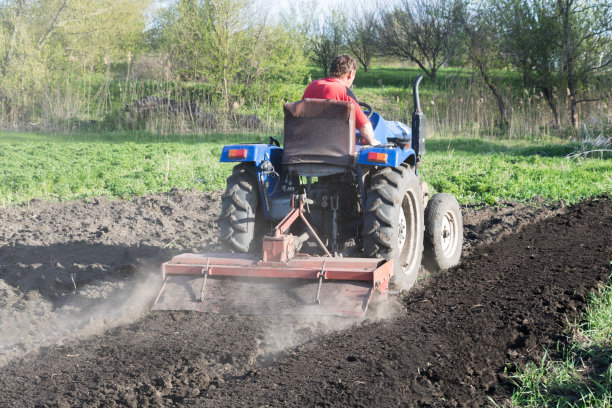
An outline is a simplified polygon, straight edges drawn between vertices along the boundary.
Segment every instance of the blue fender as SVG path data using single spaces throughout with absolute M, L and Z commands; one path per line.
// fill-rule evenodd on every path
M 282 148 L 274 145 L 262 144 L 239 144 L 235 145 L 224 145 L 219 162 L 249 162 L 253 163 L 254 168 L 259 186 L 260 200 L 266 219 L 270 220 L 269 210 L 266 198 L 274 191 L 277 183 L 280 182 L 280 177 L 282 166 Z M 261 164 L 266 161 L 272 162 L 273 171 L 263 169 Z
M 356 151 L 359 155 L 358 160 L 358 164 L 365 165 L 395 167 L 406 161 L 412 156 L 416 156 L 415 151 L 411 148 L 412 134 L 411 129 L 403 123 L 395 121 L 386 121 L 377 112 L 373 112 L 370 118 L 374 131 L 375 137 L 383 145 L 389 142 L 389 139 L 399 140 L 406 143 L 401 147 L 388 148 L 380 147 L 371 147 L 367 145 L 357 144 Z M 357 141 L 362 141 L 358 133 Z
M 408 147 L 402 148 L 398 147 L 394 148 L 374 147 L 364 147 L 359 150 L 358 164 L 363 165 L 390 167 L 397 167 L 402 163 L 408 160 L 412 156 L 417 156 L 414 150 Z
M 256 166 L 260 165 L 262 161 L 268 160 L 273 162 L 277 161 L 280 164 L 283 148 L 274 145 L 262 144 L 238 144 L 236 145 L 228 145 L 224 146 L 220 158 L 220 162 L 254 162 Z M 230 158 L 230 151 L 244 151 L 244 155 L 241 154 Z

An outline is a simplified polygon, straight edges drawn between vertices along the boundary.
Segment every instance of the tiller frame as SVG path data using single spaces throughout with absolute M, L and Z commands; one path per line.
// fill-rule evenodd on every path
M 277 279 L 281 290 L 267 297 L 277 296 L 285 289 L 291 293 L 292 305 L 306 313 L 322 315 L 361 316 L 365 313 L 374 293 L 383 296 L 387 295 L 389 281 L 393 270 L 393 261 L 376 258 L 360 258 L 332 256 L 305 217 L 305 208 L 314 202 L 303 194 L 291 196 L 292 211 L 274 228 L 274 233 L 263 238 L 261 258 L 250 254 L 187 253 L 176 256 L 162 265 L 163 286 L 151 310 L 195 310 L 207 312 L 221 312 L 225 309 L 224 302 L 234 303 L 238 313 L 271 314 L 295 314 L 296 310 L 287 309 L 279 310 L 252 310 L 242 303 L 244 296 L 239 296 L 231 285 L 241 286 L 249 298 L 256 296 L 261 288 L 272 283 L 269 278 Z M 312 256 L 298 253 L 303 243 L 312 237 L 324 252 L 326 256 Z M 302 221 L 312 235 L 305 233 L 297 238 L 287 231 L 298 218 Z M 216 296 L 221 289 L 229 289 L 228 294 Z M 292 279 L 296 281 L 289 284 L 282 283 Z

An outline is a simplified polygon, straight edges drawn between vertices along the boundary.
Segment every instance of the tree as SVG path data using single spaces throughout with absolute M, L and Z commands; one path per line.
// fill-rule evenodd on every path
M 378 13 L 372 6 L 362 2 L 354 11 L 349 18 L 347 25 L 347 45 L 355 57 L 364 68 L 367 73 L 372 57 L 378 53 L 379 47 L 377 35 L 378 20 L 377 22 Z
M 264 82 L 272 76 L 292 80 L 301 77 L 303 62 L 300 50 L 300 42 L 292 40 L 292 33 L 280 26 L 271 26 L 256 18 L 251 0 L 180 0 L 173 6 L 164 11 L 157 24 L 162 40 L 162 47 L 169 55 L 174 64 L 174 70 L 184 78 L 204 81 L 215 86 L 223 96 L 223 104 L 228 111 L 232 111 L 233 101 L 241 90 L 233 90 L 234 86 L 240 88 L 245 92 L 256 82 Z
M 142 41 L 145 24 L 145 11 L 150 4 L 149 0 L 101 0 L 93 2 L 86 0 L 5 0 L 0 3 L 0 98 L 4 111 L 27 113 L 32 110 L 33 99 L 38 98 L 42 88 L 52 88 L 60 78 L 103 67 L 113 61 L 125 60 L 138 50 Z
M 584 96 L 584 91 L 594 79 L 598 72 L 612 66 L 612 3 L 595 0 L 505 0 L 497 5 L 497 18 L 504 32 L 503 48 L 514 66 L 521 72 L 525 86 L 534 87 L 542 92 L 553 114 L 555 127 L 559 125 L 559 116 L 555 101 L 560 95 L 556 94 L 555 90 L 566 92 L 569 100 L 569 121 L 575 127 L 578 121 L 576 108 L 577 104 L 591 100 Z
M 31 18 L 36 8 L 34 2 L 14 1 L 0 5 L 0 70 L 1 74 L 0 83 L 1 87 L 0 92 L 4 104 L 9 104 L 8 109 L 15 109 L 19 107 L 14 105 L 18 99 L 14 94 L 23 88 L 38 92 L 43 84 L 36 79 L 46 77 L 48 73 L 48 68 L 44 63 L 44 50 L 38 46 L 41 39 Z M 28 98 L 26 95 L 22 103 L 29 104 Z
M 582 91 L 597 72 L 612 66 L 612 41 L 610 37 L 612 33 L 612 5 L 609 1 L 589 0 L 556 0 L 556 10 L 561 22 L 561 32 L 560 43 L 562 51 L 562 65 L 566 78 L 570 109 L 570 120 L 572 125 L 576 126 L 578 122 L 576 107 L 578 103 L 590 100 L 580 95 Z
M 197 79 L 204 73 L 204 57 L 207 45 L 205 41 L 207 35 L 205 21 L 206 17 L 206 10 L 200 1 L 180 0 L 174 5 L 163 10 L 156 20 L 154 29 L 151 30 L 150 36 L 156 38 L 160 49 L 167 53 L 172 64 L 173 71 L 185 79 Z
M 560 62 L 560 50 L 558 40 L 561 36 L 561 30 L 555 10 L 547 0 L 508 0 L 497 3 L 496 9 L 497 18 L 505 39 L 501 43 L 503 50 L 512 64 L 520 73 L 523 79 L 523 85 L 527 88 L 533 88 L 542 92 L 553 115 L 553 127 L 557 128 L 560 122 L 557 107 L 557 99 L 556 90 L 564 88 L 562 84 L 562 76 L 559 72 Z
M 379 38 L 387 53 L 394 56 L 410 60 L 418 65 L 428 77 L 435 80 L 438 69 L 454 54 L 456 47 L 457 30 L 453 20 L 454 0 L 402 0 L 401 4 L 383 14 L 379 28 Z
M 480 3 L 473 7 L 466 3 L 457 3 L 455 14 L 463 29 L 463 34 L 466 40 L 469 59 L 478 72 L 489 89 L 496 99 L 500 116 L 499 124 L 501 128 L 507 128 L 509 124 L 504 98 L 492 75 L 493 70 L 504 66 L 505 62 L 501 57 L 501 45 L 504 41 L 499 31 L 494 12 L 491 6 L 485 3 Z
M 312 32 L 309 34 L 305 50 L 311 61 L 322 69 L 326 78 L 328 75 L 329 65 L 332 59 L 340 53 L 341 48 L 344 44 L 346 32 L 346 17 L 338 10 L 334 10 L 331 15 L 327 16 L 322 22 L 313 24 Z

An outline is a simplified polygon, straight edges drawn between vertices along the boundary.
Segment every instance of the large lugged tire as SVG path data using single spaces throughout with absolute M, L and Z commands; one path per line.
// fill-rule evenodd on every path
M 234 252 L 253 252 L 261 249 L 261 238 L 265 230 L 266 221 L 260 208 L 258 185 L 252 163 L 240 163 L 234 167 L 232 175 L 227 178 L 226 190 L 222 197 L 222 209 L 219 219 L 220 239 L 225 248 Z
M 413 167 L 403 165 L 396 168 L 386 167 L 381 169 L 372 176 L 370 186 L 368 190 L 364 219 L 364 226 L 362 234 L 365 256 L 370 257 L 381 257 L 385 259 L 394 259 L 394 270 L 392 282 L 400 288 L 409 289 L 416 280 L 421 263 L 423 248 L 424 220 L 422 194 L 418 178 Z
M 435 194 L 430 200 L 425 210 L 425 263 L 428 268 L 435 270 L 441 270 L 450 268 L 458 264 L 461 256 L 463 241 L 463 222 L 460 207 L 457 201 L 453 195 L 446 193 Z

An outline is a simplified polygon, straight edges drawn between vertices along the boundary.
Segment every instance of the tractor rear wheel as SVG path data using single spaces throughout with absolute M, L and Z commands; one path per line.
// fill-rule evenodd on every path
M 393 260 L 394 266 L 392 281 L 398 288 L 409 289 L 415 282 L 420 268 L 423 250 L 424 219 L 422 194 L 418 178 L 413 167 L 404 164 L 398 168 L 384 167 L 372 176 L 370 186 L 367 193 L 367 199 L 364 218 L 364 226 L 362 234 L 365 256 L 370 257 L 380 257 Z
M 429 201 L 425 211 L 425 265 L 430 269 L 436 271 L 450 268 L 458 264 L 462 253 L 463 235 L 463 222 L 460 207 L 456 199 L 453 195 L 446 193 L 434 194 Z
M 261 249 L 261 238 L 265 232 L 266 222 L 260 204 L 259 189 L 255 171 L 252 163 L 240 163 L 234 167 L 232 175 L 227 178 L 226 190 L 222 197 L 222 209 L 219 219 L 220 239 L 224 247 L 233 252 L 254 252 Z

